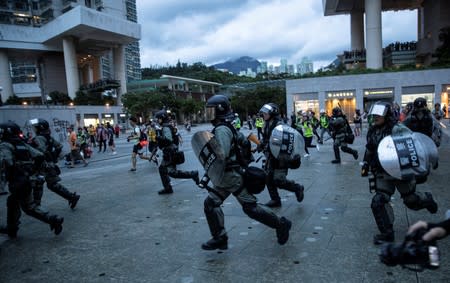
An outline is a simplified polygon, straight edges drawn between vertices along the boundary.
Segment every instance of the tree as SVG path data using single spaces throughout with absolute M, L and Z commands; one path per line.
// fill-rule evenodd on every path
M 204 110 L 204 103 L 199 101 L 195 101 L 194 99 L 190 98 L 182 101 L 180 111 L 187 117 L 188 117 L 190 121 L 192 119 L 192 115 L 190 114 L 196 114 L 201 111 Z
M 55 105 L 66 105 L 73 101 L 72 100 L 68 95 L 68 94 L 61 92 L 57 91 L 53 91 L 49 93 L 49 97 L 51 98 L 51 103 Z
M 435 54 L 437 58 L 437 60 L 434 65 L 450 65 L 450 27 L 445 27 L 440 30 L 439 39 L 442 43 L 442 45 L 436 49 Z
M 18 105 L 22 104 L 22 102 L 23 100 L 17 96 L 15 95 L 13 95 L 9 97 L 8 98 L 5 103 L 5 104 L 10 105 Z
M 233 96 L 231 98 L 231 104 L 234 112 L 236 112 L 247 117 L 248 115 L 257 114 L 263 105 L 271 102 L 276 104 L 279 106 L 281 113 L 286 107 L 285 88 L 279 87 L 258 86 L 254 89 L 243 90 L 238 92 Z

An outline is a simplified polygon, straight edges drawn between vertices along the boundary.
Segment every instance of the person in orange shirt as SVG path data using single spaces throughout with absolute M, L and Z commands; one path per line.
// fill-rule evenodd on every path
M 71 151 L 70 153 L 71 161 L 71 166 L 68 168 L 72 168 L 76 167 L 74 165 L 76 160 L 82 160 L 84 164 L 85 168 L 88 164 L 88 163 L 80 153 L 80 145 L 77 138 L 77 134 L 74 130 L 74 126 L 72 124 L 68 129 L 70 135 L 69 136 L 69 140 L 68 140 Z

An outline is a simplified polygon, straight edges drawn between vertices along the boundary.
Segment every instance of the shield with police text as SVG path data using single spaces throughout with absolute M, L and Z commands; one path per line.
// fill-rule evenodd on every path
M 291 164 L 294 160 L 292 159 L 299 159 L 302 151 L 304 147 L 304 140 L 298 131 L 291 127 L 287 125 L 277 125 L 273 130 L 270 137 L 269 142 L 270 151 L 275 158 L 282 163 L 287 164 Z
M 225 158 L 225 154 L 222 148 L 212 133 L 207 131 L 199 131 L 194 134 L 191 140 L 191 142 L 194 153 L 200 162 L 204 169 L 206 174 L 210 179 L 213 184 L 220 184 L 224 174 L 226 162 Z
M 438 155 L 437 148 L 432 139 L 425 135 L 417 132 L 410 132 L 403 135 L 389 135 L 382 139 L 378 146 L 377 153 L 381 165 L 386 172 L 393 177 L 402 180 L 409 180 L 418 177 L 424 177 L 429 174 L 431 167 L 436 167 L 438 160 Z

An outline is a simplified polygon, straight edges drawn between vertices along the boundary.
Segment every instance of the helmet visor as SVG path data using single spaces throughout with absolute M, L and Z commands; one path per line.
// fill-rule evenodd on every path
M 271 114 L 274 110 L 274 109 L 271 105 L 267 104 L 265 104 L 265 106 L 264 104 L 260 110 L 260 113 Z
M 386 115 L 388 111 L 388 107 L 386 105 L 380 104 L 374 104 L 370 109 L 368 115 L 371 116 L 375 115 L 378 116 L 384 116 Z
M 216 117 L 216 111 L 215 107 L 206 107 L 206 119 L 209 121 L 211 121 L 215 119 Z

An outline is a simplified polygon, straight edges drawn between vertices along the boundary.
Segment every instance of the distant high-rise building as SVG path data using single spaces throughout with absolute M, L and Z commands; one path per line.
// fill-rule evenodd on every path
M 304 56 L 299 64 L 297 64 L 297 74 L 298 72 L 301 76 L 302 75 L 309 73 L 313 73 L 314 72 L 313 63 L 311 60 Z
M 290 64 L 289 66 L 288 64 L 287 72 L 289 75 L 293 75 L 295 74 L 295 70 L 294 65 Z
M 80 88 L 88 90 L 101 91 L 111 85 L 118 89 L 118 95 L 125 93 L 127 81 L 141 79 L 139 48 L 138 41 L 141 35 L 140 26 L 137 22 L 136 7 L 136 0 L 26 0 L 14 1 L 0 1 L 0 84 L 3 88 L 2 95 L 4 100 L 13 95 L 43 102 L 51 91 L 67 93 L 72 99 Z
M 274 73 L 274 67 L 271 63 L 271 65 L 269 65 L 268 69 L 268 73 Z
M 287 59 L 280 59 L 280 63 L 279 70 L 280 73 L 286 73 L 288 72 Z
M 267 73 L 268 71 L 268 62 L 266 61 L 261 61 L 261 63 L 260 67 L 261 73 Z

